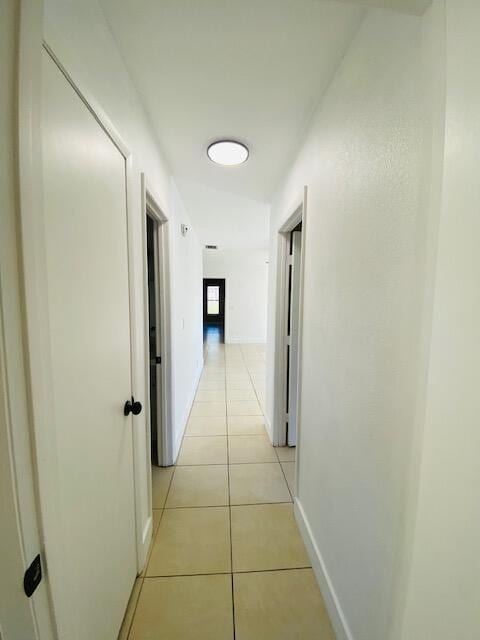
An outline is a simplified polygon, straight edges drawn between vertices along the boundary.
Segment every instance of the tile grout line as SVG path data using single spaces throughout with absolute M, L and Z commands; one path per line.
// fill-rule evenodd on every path
M 276 446 L 274 448 L 275 452 L 283 475 L 291 498 L 291 502 L 294 503 L 294 497 L 291 490 L 283 467 L 282 462 L 279 457 Z M 296 463 L 296 459 L 295 461 L 295 465 Z
M 279 465 L 283 475 L 292 503 L 294 502 L 294 498 L 290 489 L 282 463 L 280 459 L 277 451 L 277 447 L 273 447 L 277 461 Z M 242 356 L 250 378 L 252 386 L 253 386 L 255 394 L 257 398 L 257 402 L 262 410 L 262 407 L 258 397 L 257 391 L 251 375 L 249 367 L 246 361 L 244 355 L 243 350 L 241 347 Z M 263 417 L 265 420 L 265 415 L 263 412 Z
M 233 640 L 235 640 L 236 636 L 235 611 L 234 589 L 233 572 L 233 555 L 232 532 L 232 514 L 231 503 L 230 480 L 230 471 L 229 448 L 229 430 L 228 425 L 227 402 L 227 386 L 226 371 L 225 373 L 225 408 L 227 416 L 226 418 L 227 422 L 227 479 L 228 493 L 229 525 L 230 549 L 230 570 L 231 590 L 232 612 Z M 226 354 L 224 352 L 224 359 Z M 226 366 L 226 359 L 225 364 Z
M 265 414 L 259 399 L 257 391 L 256 386 L 254 383 L 249 367 L 246 360 L 245 359 L 245 355 L 242 347 L 240 347 L 241 355 L 242 353 L 242 358 L 248 374 L 252 386 L 259 406 L 262 410 L 262 416 L 265 417 Z
M 252 503 L 224 504 L 202 505 L 177 506 L 175 507 L 165 507 L 164 511 L 165 510 L 195 509 L 201 509 L 224 508 L 229 506 L 236 507 L 246 507 L 255 506 L 276 505 L 285 504 L 292 505 L 292 500 L 286 501 L 283 500 L 279 502 L 258 502 Z
M 155 580 L 161 578 L 174 578 L 208 576 L 213 576 L 222 575 L 226 576 L 249 573 L 266 573 L 290 571 L 312 569 L 311 565 L 301 565 L 301 566 L 278 568 L 258 569 L 250 569 L 240 570 L 233 572 L 192 573 L 188 574 L 162 574 L 151 576 L 146 576 L 144 580 Z

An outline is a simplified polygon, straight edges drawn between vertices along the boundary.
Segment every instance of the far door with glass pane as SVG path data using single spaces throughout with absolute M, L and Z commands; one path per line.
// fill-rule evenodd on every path
M 211 324 L 224 325 L 225 311 L 225 279 L 204 279 L 204 293 L 203 297 L 204 311 L 204 324 Z

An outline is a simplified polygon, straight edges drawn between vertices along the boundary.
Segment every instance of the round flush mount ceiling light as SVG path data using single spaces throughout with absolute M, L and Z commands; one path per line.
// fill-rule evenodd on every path
M 207 149 L 207 154 L 210 160 L 218 164 L 226 166 L 232 166 L 244 163 L 249 158 L 249 150 L 245 145 L 237 141 L 231 140 L 219 140 L 209 145 Z

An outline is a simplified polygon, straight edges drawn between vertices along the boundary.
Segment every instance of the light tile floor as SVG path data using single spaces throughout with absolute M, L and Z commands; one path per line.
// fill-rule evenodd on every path
M 289 448 L 273 448 L 266 434 L 263 415 L 265 394 L 265 345 L 233 345 L 209 344 L 204 368 L 176 467 L 153 470 L 154 535 L 146 569 L 136 581 L 119 640 L 334 640 L 334 635 L 294 517 L 292 501 L 296 450 Z

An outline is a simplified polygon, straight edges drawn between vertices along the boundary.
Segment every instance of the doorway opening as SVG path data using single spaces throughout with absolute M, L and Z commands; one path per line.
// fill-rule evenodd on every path
M 144 298 L 145 356 L 146 365 L 145 372 L 147 397 L 146 401 L 148 416 L 148 437 L 150 441 L 149 463 L 155 466 L 171 466 L 173 462 L 173 440 L 171 415 L 172 395 L 170 297 L 169 238 L 168 219 L 147 187 L 146 177 L 142 173 L 142 190 L 144 202 Z
M 225 279 L 217 279 L 205 278 L 203 281 L 203 316 L 204 342 L 209 343 L 223 343 L 225 334 Z
M 299 336 L 301 256 L 302 244 L 302 220 L 289 234 L 289 253 L 287 261 L 288 274 L 287 279 L 287 308 L 286 331 L 286 386 L 285 401 L 287 446 L 294 447 L 297 443 L 297 416 L 298 394 L 298 358 Z
M 161 328 L 159 304 L 159 268 L 160 264 L 159 257 L 158 234 L 159 224 L 147 208 L 146 220 L 147 240 L 147 270 L 148 292 L 148 314 L 149 370 L 150 412 L 150 439 L 152 464 L 159 466 L 161 455 L 160 449 L 162 426 L 162 415 L 161 372 L 159 368 L 162 362 L 161 351 Z
M 278 230 L 277 253 L 276 318 L 274 349 L 274 402 L 273 445 L 281 447 L 290 447 L 293 451 L 289 458 L 295 467 L 293 492 L 297 493 L 299 459 L 297 447 L 301 433 L 300 426 L 302 314 L 304 249 L 306 220 L 306 186 L 303 197 L 298 206 Z

